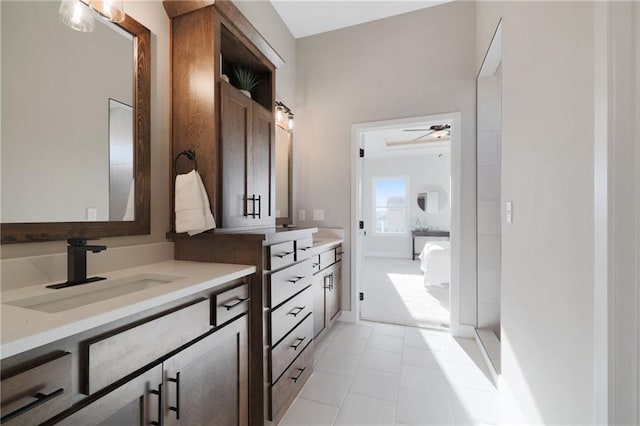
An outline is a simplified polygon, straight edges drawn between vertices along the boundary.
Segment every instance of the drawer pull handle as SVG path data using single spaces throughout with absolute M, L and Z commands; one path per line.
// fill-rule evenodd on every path
M 312 247 L 313 246 L 309 246 L 305 247 L 301 247 L 300 249 L 301 251 L 305 251 L 311 249 Z
M 7 422 L 37 407 L 63 394 L 64 392 L 64 388 L 60 388 L 48 394 L 44 394 L 39 392 L 33 396 L 36 400 L 0 418 L 0 423 Z
M 279 258 L 281 259 L 289 255 L 294 254 L 294 252 L 292 251 L 290 252 L 285 252 L 277 254 L 274 254 L 274 256 Z
M 163 426 L 163 385 L 162 383 L 158 385 L 158 390 L 151 390 L 150 393 L 158 396 L 159 401 L 158 402 L 158 421 L 151 421 L 150 424 L 154 426 Z
M 302 279 L 306 277 L 304 276 L 296 276 L 295 278 L 287 280 L 288 282 L 296 284 L 294 283 L 296 283 Z
M 300 379 L 306 369 L 306 367 L 303 368 L 299 369 L 301 368 L 296 369 L 300 372 L 295 377 L 291 377 L 295 384 Z
M 176 372 L 176 378 L 168 378 L 168 381 L 171 382 L 176 383 L 176 406 L 171 406 L 170 405 L 169 410 L 174 411 L 176 414 L 176 420 L 180 420 L 180 372 Z
M 293 345 L 291 345 L 292 348 L 297 351 L 297 350 L 300 346 L 306 339 L 306 337 L 301 337 L 303 338 L 297 338 L 297 343 Z
M 226 308 L 226 310 L 230 310 L 238 306 L 249 299 L 249 297 L 241 298 L 242 297 L 237 297 L 235 298 L 236 302 L 235 303 L 227 304 L 222 305 Z
M 313 268 L 314 267 L 316 267 L 320 266 L 320 263 L 312 263 Z
M 341 255 L 345 252 L 341 251 L 340 252 L 336 252 L 336 255 Z
M 303 311 L 306 307 L 307 306 L 302 306 L 304 307 L 296 307 L 291 311 L 287 314 L 289 314 L 295 317 Z

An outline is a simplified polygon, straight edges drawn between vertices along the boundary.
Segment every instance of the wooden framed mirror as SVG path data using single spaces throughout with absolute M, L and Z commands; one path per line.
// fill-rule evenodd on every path
M 276 125 L 275 152 L 276 184 L 276 224 L 287 226 L 293 224 L 292 203 L 293 166 L 292 143 L 293 133 L 278 124 Z
M 96 17 L 95 30 L 90 33 L 82 33 L 65 26 L 58 18 L 59 2 L 2 2 L 1 24 L 3 89 L 2 98 L 2 210 L 0 230 L 2 244 L 63 240 L 72 237 L 91 238 L 150 234 L 150 92 L 151 62 L 150 31 L 127 14 L 123 22 L 115 24 Z M 126 130 L 129 142 L 123 156 L 122 129 Z M 126 170 L 124 179 L 116 180 L 114 176 L 120 168 Z M 116 76 L 122 76 L 117 90 L 111 88 Z M 115 52 L 108 40 L 124 48 Z M 26 57 L 21 66 L 14 58 Z M 62 56 L 66 50 L 70 52 L 69 58 Z

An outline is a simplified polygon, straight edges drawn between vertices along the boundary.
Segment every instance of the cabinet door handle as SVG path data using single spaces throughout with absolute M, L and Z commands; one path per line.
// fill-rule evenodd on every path
M 333 291 L 334 287 L 334 275 L 333 271 L 330 275 L 330 290 Z
M 150 422 L 151 425 L 156 426 L 163 426 L 163 390 L 163 385 L 162 383 L 158 385 L 158 390 L 150 390 L 151 394 L 157 395 L 159 400 L 158 403 L 158 421 L 154 421 Z
M 36 400 L 1 417 L 0 419 L 0 423 L 7 422 L 37 407 L 63 394 L 64 392 L 64 388 L 60 388 L 48 394 L 44 394 L 40 392 L 37 393 L 33 396 Z
M 294 283 L 296 283 L 302 279 L 306 277 L 304 276 L 296 276 L 295 278 L 287 280 L 288 282 L 296 284 Z
M 180 420 L 180 372 L 176 372 L 176 378 L 168 378 L 168 382 L 176 383 L 176 406 L 171 406 L 170 405 L 169 410 L 174 411 L 176 414 L 176 420 Z
M 323 278 L 323 287 L 326 289 L 331 290 L 331 283 L 327 284 L 327 279 L 330 278 L 330 275 L 324 275 Z
M 222 305 L 226 308 L 226 310 L 230 310 L 238 306 L 249 299 L 249 297 L 241 298 L 242 297 L 237 297 L 235 298 L 236 302 L 235 303 L 227 304 Z
M 294 253 L 293 251 L 289 252 L 284 252 L 276 254 L 273 255 L 281 259 L 285 257 Z
M 297 343 L 293 345 L 291 345 L 292 348 L 297 351 L 297 350 L 300 346 L 306 339 L 306 337 L 301 337 L 303 338 L 297 338 Z
M 298 376 L 291 377 L 295 384 L 300 379 L 306 369 L 306 367 L 305 367 L 301 369 L 299 368 L 296 370 L 300 372 L 296 375 Z
M 296 307 L 287 314 L 289 314 L 295 317 L 303 311 L 306 307 L 307 306 L 302 306 L 304 307 Z
M 258 211 L 257 216 L 259 220 L 261 217 L 261 197 L 259 194 L 257 198 L 258 206 Z M 255 211 L 254 209 L 254 217 L 256 216 Z

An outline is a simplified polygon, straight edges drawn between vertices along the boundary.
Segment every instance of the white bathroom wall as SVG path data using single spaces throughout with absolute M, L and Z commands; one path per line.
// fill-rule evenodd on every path
M 450 230 L 451 221 L 450 198 L 450 188 L 451 166 L 450 150 L 447 148 L 433 154 L 425 154 L 409 156 L 402 156 L 365 158 L 365 163 L 363 181 L 363 209 L 365 213 L 365 224 L 364 251 L 366 256 L 390 257 L 411 259 L 411 236 L 410 231 L 415 228 L 416 219 L 434 229 Z M 398 236 L 386 235 L 376 235 L 374 231 L 375 225 L 375 213 L 373 195 L 373 180 L 377 177 L 393 177 L 404 176 L 408 178 L 408 196 L 407 200 L 408 212 L 408 234 Z M 417 203 L 417 194 L 436 190 L 440 193 L 439 210 L 437 214 L 428 214 L 421 210 Z M 417 251 L 421 248 L 422 241 L 417 241 Z
M 594 141 L 593 131 L 594 97 L 593 2 L 477 2 L 477 64 L 478 68 L 499 20 L 503 18 L 502 106 L 503 202 L 513 201 L 513 225 L 503 224 L 501 306 L 502 376 L 520 406 L 527 424 L 594 424 L 594 335 L 593 223 Z
M 411 13 L 304 38 L 297 40 L 296 129 L 294 134 L 295 192 L 295 210 L 306 210 L 307 221 L 296 221 L 297 226 L 330 226 L 344 228 L 349 237 L 352 212 L 350 207 L 351 153 L 351 125 L 357 123 L 461 111 L 462 120 L 461 133 L 461 242 L 460 257 L 462 259 L 460 323 L 476 325 L 475 243 L 475 2 L 452 2 Z M 350 309 L 352 287 L 350 281 L 352 260 L 347 256 L 344 261 L 343 309 Z M 325 220 L 320 222 L 310 220 L 313 209 L 323 209 Z M 348 236 L 344 244 L 347 255 L 351 252 L 352 243 Z
M 478 79 L 477 104 L 477 123 L 478 127 L 477 142 L 477 259 L 478 328 L 491 330 L 500 338 L 500 296 L 501 230 L 501 113 L 501 67 L 499 66 L 493 75 Z

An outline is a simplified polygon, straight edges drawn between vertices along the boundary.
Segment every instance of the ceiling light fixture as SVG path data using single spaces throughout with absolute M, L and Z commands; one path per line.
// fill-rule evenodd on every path
M 61 20 L 64 24 L 77 31 L 84 32 L 93 32 L 95 25 L 94 15 L 86 4 L 80 0 L 62 0 L 58 13 Z
M 123 0 L 92 0 L 89 2 L 89 6 L 103 17 L 109 21 L 118 23 L 124 21 L 125 17 L 124 4 Z

